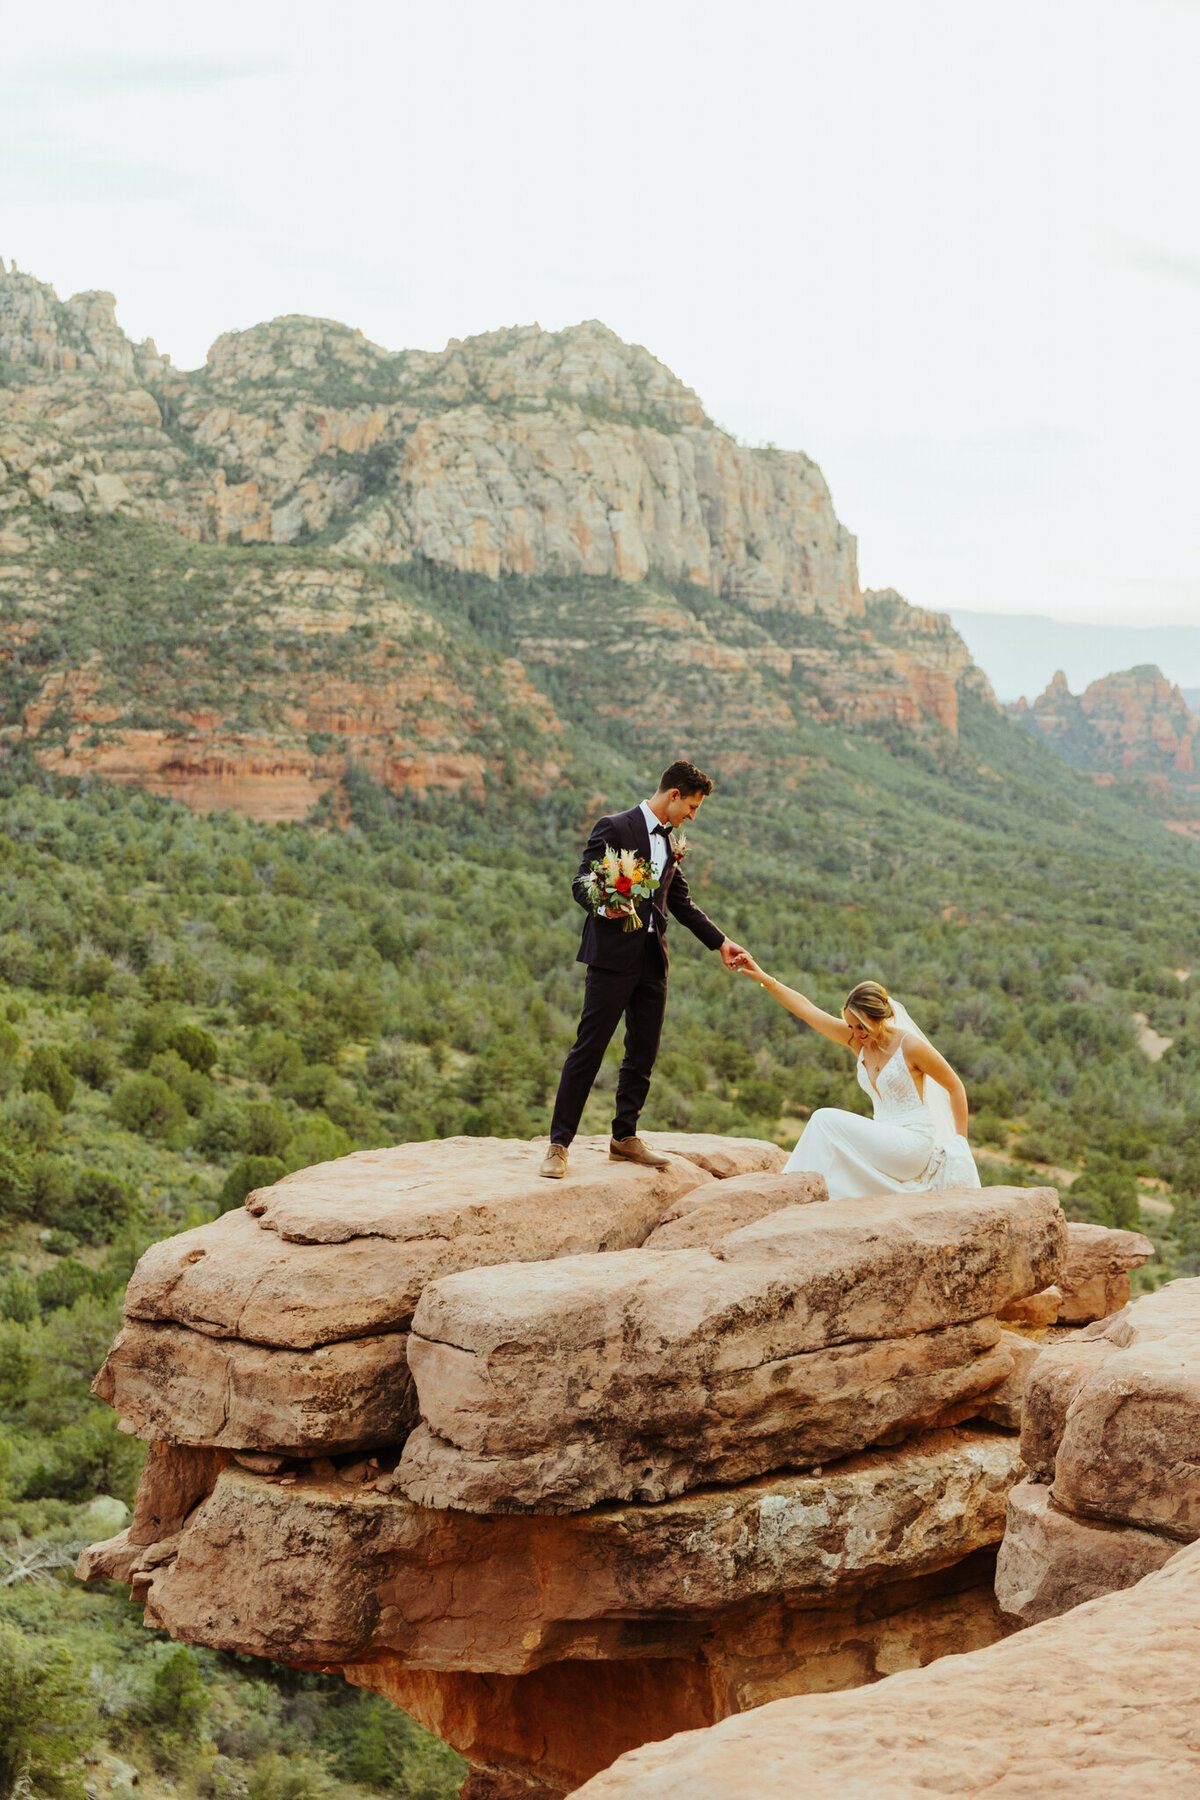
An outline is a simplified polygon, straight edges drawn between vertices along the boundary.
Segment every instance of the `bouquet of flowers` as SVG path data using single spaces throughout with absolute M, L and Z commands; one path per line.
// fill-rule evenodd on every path
M 637 912 L 637 903 L 653 895 L 660 885 L 648 862 L 631 849 L 616 849 L 608 845 L 601 860 L 592 863 L 589 873 L 582 878 L 590 909 L 594 914 L 606 911 L 620 914 L 623 932 L 631 932 L 642 928 L 642 921 Z

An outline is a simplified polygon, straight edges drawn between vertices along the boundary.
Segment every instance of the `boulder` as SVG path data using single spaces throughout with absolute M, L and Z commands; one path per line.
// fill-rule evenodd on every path
M 294 1350 L 406 1328 L 426 1282 L 454 1270 L 628 1248 L 641 1243 L 674 1200 L 713 1179 L 695 1163 L 678 1157 L 662 1172 L 610 1159 L 597 1140 L 573 1148 L 570 1174 L 552 1187 L 538 1175 L 539 1156 L 530 1144 L 512 1140 L 460 1138 L 359 1153 L 298 1172 L 248 1196 L 247 1207 L 150 1247 L 135 1269 L 124 1303 L 128 1318 L 174 1323 L 210 1335 Z
M 1051 1481 L 1068 1408 L 1083 1381 L 1104 1359 L 1111 1347 L 1081 1334 L 1072 1334 L 1061 1341 L 1040 1347 L 1034 1366 L 1030 1369 L 1023 1397 L 1021 1437 L 1022 1454 L 1032 1476 L 1039 1481 Z
M 1006 1430 L 1019 1432 L 1022 1428 L 1026 1393 L 1031 1373 L 1040 1353 L 1040 1345 L 1010 1330 L 1002 1330 L 1000 1344 L 1013 1358 L 1013 1371 L 994 1389 L 990 1390 L 976 1409 L 975 1416 L 1000 1426 Z
M 872 1800 L 885 1795 L 900 1800 L 975 1800 L 976 1795 L 1088 1795 L 1091 1800 L 1127 1800 L 1132 1793 L 1153 1793 L 1157 1800 L 1192 1800 L 1200 1777 L 1200 1740 L 1196 1710 L 1196 1671 L 1200 1663 L 1200 1544 L 1181 1552 L 1131 1589 L 1103 1597 L 966 1656 L 954 1656 L 858 1690 L 783 1699 L 715 1725 L 633 1750 L 577 1791 L 577 1800 L 789 1800 Z
M 606 1140 L 585 1140 L 573 1155 L 571 1175 L 552 1186 L 539 1176 L 537 1149 L 515 1141 L 463 1138 L 357 1154 L 289 1176 L 250 1195 L 247 1207 L 150 1247 L 134 1271 L 125 1299 L 126 1323 L 94 1388 L 145 1439 L 304 1456 L 370 1449 L 402 1440 L 414 1419 L 405 1351 L 406 1328 L 423 1286 L 431 1276 L 476 1265 L 621 1249 L 641 1242 L 670 1208 L 693 1191 L 718 1185 L 696 1158 L 674 1157 L 663 1172 L 609 1160 Z M 735 1166 L 763 1164 L 775 1147 L 709 1137 L 701 1140 L 699 1158 Z
M 121 1330 L 93 1387 L 97 1396 L 116 1409 L 124 1423 L 146 1440 L 168 1440 L 176 1444 L 267 1451 L 282 1449 L 299 1456 L 331 1455 L 400 1442 L 415 1422 L 415 1401 L 406 1356 L 407 1333 L 401 1332 L 337 1342 L 309 1350 L 281 1350 L 224 1338 L 215 1338 L 171 1324 L 152 1324 L 134 1319 Z
M 1132 1586 L 1178 1553 L 1179 1544 L 1149 1531 L 1077 1519 L 1054 1505 L 1049 1487 L 1027 1480 L 1014 1487 L 1009 1496 L 1006 1528 L 997 1563 L 995 1587 L 1000 1608 L 1024 1625 L 1035 1624 L 1100 1596 Z
M 782 1171 L 789 1155 L 788 1151 L 769 1140 L 727 1137 L 714 1134 L 662 1131 L 641 1132 L 642 1139 L 659 1153 L 683 1157 L 716 1178 L 727 1179 L 760 1172 L 775 1173 Z M 577 1139 L 571 1150 L 574 1155 L 576 1145 L 600 1140 Z
M 753 1661 L 751 1613 L 776 1600 L 811 1608 L 950 1568 L 1000 1540 L 1008 1490 L 1021 1471 L 1016 1442 L 978 1429 L 931 1432 L 896 1450 L 869 1452 L 838 1463 L 822 1475 L 778 1474 L 729 1490 L 704 1490 L 659 1505 L 624 1505 L 576 1515 L 490 1518 L 425 1508 L 362 1486 L 349 1490 L 332 1475 L 280 1482 L 227 1466 L 187 1521 L 167 1516 L 152 1541 L 178 1533 L 173 1558 L 154 1567 L 146 1589 L 147 1619 L 182 1640 L 287 1662 L 302 1648 L 308 1660 L 358 1662 L 387 1653 L 410 1668 L 521 1674 L 562 1659 L 705 1655 L 716 1617 L 737 1608 L 744 1624 L 729 1635 Z M 91 1553 L 90 1574 L 106 1573 L 105 1559 L 136 1552 L 118 1540 Z
M 1056 1322 L 1062 1305 L 1063 1295 L 1058 1285 L 1052 1285 L 1036 1294 L 1010 1302 L 998 1315 L 1003 1323 L 1018 1326 L 1039 1333 Z
M 670 1205 L 661 1224 L 650 1233 L 642 1247 L 656 1250 L 711 1249 L 731 1233 L 771 1213 L 796 1205 L 827 1201 L 828 1195 L 824 1178 L 813 1174 L 768 1172 L 738 1175 L 695 1190 Z
M 991 1313 L 1015 1298 L 1048 1285 L 1064 1258 L 1065 1227 L 1054 1190 L 988 1189 L 788 1207 L 722 1238 L 717 1250 L 638 1251 L 463 1273 L 432 1284 L 422 1296 L 408 1350 L 424 1422 L 407 1443 L 400 1468 L 405 1492 L 418 1503 L 495 1512 L 512 1509 L 579 1510 L 609 1498 L 661 1499 L 706 1480 L 735 1481 L 784 1465 L 810 1466 L 924 1426 L 966 1416 L 973 1401 L 1013 1372 Z
M 1140 1233 L 1073 1221 L 1068 1226 L 1069 1252 L 1059 1283 L 1063 1297 L 1057 1320 L 1063 1324 L 1080 1324 L 1100 1319 L 1120 1310 L 1130 1299 L 1129 1271 L 1144 1264 L 1155 1253 L 1152 1242 Z
M 1056 1504 L 1077 1515 L 1152 1529 L 1184 1543 L 1200 1535 L 1200 1279 L 1174 1283 L 1137 1301 L 1100 1328 L 1109 1353 L 1085 1379 L 1068 1407 L 1056 1455 L 1052 1490 Z

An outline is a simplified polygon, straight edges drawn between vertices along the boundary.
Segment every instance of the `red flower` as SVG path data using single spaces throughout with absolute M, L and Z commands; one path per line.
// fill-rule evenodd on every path
M 621 876 L 616 880 L 615 885 L 617 892 L 623 895 L 627 895 L 631 893 L 633 885 L 632 881 L 629 877 Z

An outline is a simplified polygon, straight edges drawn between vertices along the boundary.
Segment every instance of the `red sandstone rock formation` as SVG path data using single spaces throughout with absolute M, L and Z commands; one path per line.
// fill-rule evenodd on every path
M 1195 1696 L 1200 1653 L 1200 1546 L 1192 1546 L 1129 1591 L 1110 1595 L 965 1657 L 954 1657 L 858 1691 L 781 1700 L 754 1713 L 634 1751 L 579 1791 L 579 1800 L 789 1800 L 874 1800 L 881 1795 L 907 1800 L 973 1800 L 981 1794 L 1063 1796 L 1085 1793 L 1095 1800 L 1126 1800 L 1131 1793 L 1151 1793 L 1166 1800 L 1192 1800 L 1200 1775 Z
M 573 663 L 592 631 L 582 584 L 579 619 L 515 607 L 507 632 L 520 659 L 483 672 L 393 573 L 420 559 L 470 574 L 612 578 L 631 587 L 628 633 L 653 647 L 645 662 L 668 677 L 649 695 L 626 693 L 598 704 L 685 730 L 790 725 L 807 712 L 853 725 L 956 732 L 961 695 L 993 697 L 947 618 L 910 607 L 892 591 L 860 592 L 854 539 L 839 522 L 820 469 L 804 454 L 742 447 L 708 420 L 696 395 L 651 355 L 592 321 L 558 334 L 528 327 L 449 344 L 443 353 L 388 352 L 333 322 L 289 317 L 218 339 L 203 370 L 181 375 L 149 344 L 133 346 L 116 325 L 111 295 L 86 293 L 61 304 L 50 288 L 0 264 L 0 355 L 21 368 L 23 380 L 0 391 L 0 595 L 6 603 L 0 658 L 23 644 L 94 595 L 96 571 L 81 565 L 79 540 L 58 551 L 64 526 L 103 517 L 129 530 L 124 563 L 157 580 L 160 537 L 139 531 L 147 521 L 228 553 L 197 552 L 182 580 L 219 568 L 233 576 L 229 619 L 206 618 L 183 657 L 156 658 L 138 621 L 122 651 L 68 645 L 38 659 L 43 682 L 20 727 L 49 769 L 140 783 L 198 808 L 229 807 L 263 818 L 302 818 L 357 765 L 389 789 L 481 788 L 490 773 L 542 790 L 559 780 L 558 721 L 533 682 Z M 230 622 L 312 637 L 310 658 L 257 659 L 252 730 L 227 700 L 244 676 L 221 633 Z M 725 608 L 690 607 L 662 587 L 661 576 L 720 595 Z M 529 728 L 481 749 L 488 726 L 515 708 Z M 211 662 L 210 699 L 197 706 L 192 685 L 203 662 Z M 285 552 L 317 537 L 321 564 Z M 240 557 L 245 545 L 277 547 L 279 557 Z M 714 675 L 708 703 L 692 677 Z
M 997 1594 L 1005 1610 L 1025 1623 L 1047 1618 L 1100 1593 L 1132 1584 L 1200 1532 L 1200 1280 L 1175 1281 L 1069 1339 L 1045 1347 L 1030 1373 L 1021 1446 L 1030 1477 L 1014 1494 L 997 1579 Z
M 1100 678 L 1078 696 L 1071 694 L 1064 672 L 1058 671 L 1045 691 L 1030 706 L 1023 702 L 1009 711 L 1026 726 L 1046 738 L 1069 762 L 1111 777 L 1119 773 L 1174 777 L 1193 773 L 1196 720 L 1178 687 L 1170 684 L 1156 667 L 1147 665 Z
M 539 1147 L 469 1139 L 360 1155 L 296 1175 L 250 1197 L 246 1210 L 152 1248 L 130 1282 L 127 1322 L 97 1387 L 153 1445 L 130 1529 L 83 1555 L 81 1574 L 129 1580 L 152 1622 L 183 1639 L 340 1671 L 400 1703 L 459 1747 L 477 1766 L 481 1796 L 514 1781 L 551 1800 L 650 1736 L 711 1721 L 784 1693 L 859 1682 L 992 1641 L 1005 1630 L 990 1588 L 1006 1493 L 1022 1470 L 1015 1437 L 986 1427 L 945 1429 L 994 1401 L 1014 1360 L 990 1314 L 998 1303 L 1044 1286 L 1063 1259 L 1066 1233 L 1051 1190 L 932 1196 L 904 1219 L 882 1199 L 873 1218 L 824 1203 L 810 1176 L 781 1176 L 775 1145 L 662 1134 L 672 1160 L 663 1173 L 615 1163 L 584 1142 L 554 1191 L 537 1177 Z M 721 1487 L 696 1487 L 712 1460 L 680 1458 L 675 1499 L 594 1508 L 579 1488 L 568 1512 L 478 1516 L 405 1498 L 395 1466 L 414 1415 L 404 1350 L 413 1313 L 473 1270 L 491 1282 L 499 1319 L 506 1291 L 576 1293 L 606 1267 L 620 1276 L 605 1306 L 561 1310 L 559 1335 L 531 1361 L 512 1336 L 491 1346 L 480 1412 L 511 1433 L 503 1369 L 545 1427 L 547 1393 L 625 1397 L 625 1418 L 652 1423 L 665 1395 L 704 1375 L 716 1404 L 695 1443 L 723 1441 L 716 1365 L 742 1363 L 737 1415 L 754 1448 L 755 1478 L 727 1461 Z M 822 1366 L 827 1421 L 839 1406 L 850 1423 L 824 1440 L 838 1460 L 825 1470 L 787 1468 L 816 1415 L 795 1379 L 798 1365 Z M 657 1272 L 637 1307 L 616 1303 L 627 1268 Z M 638 1249 L 683 1227 L 688 1247 Z M 710 1315 L 707 1349 L 697 1333 L 697 1299 Z

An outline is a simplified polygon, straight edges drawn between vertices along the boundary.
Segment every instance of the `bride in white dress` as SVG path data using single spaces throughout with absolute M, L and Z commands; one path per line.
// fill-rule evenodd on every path
M 873 1118 L 840 1109 L 820 1108 L 812 1114 L 786 1166 L 787 1171 L 813 1172 L 826 1178 L 830 1200 L 981 1185 L 967 1139 L 968 1103 L 962 1081 L 916 1026 L 904 1008 L 877 982 L 863 981 L 849 994 L 840 1017 L 824 1012 L 804 996 L 766 974 L 746 951 L 736 965 L 811 1028 L 856 1052 L 858 1083 L 873 1101 Z

